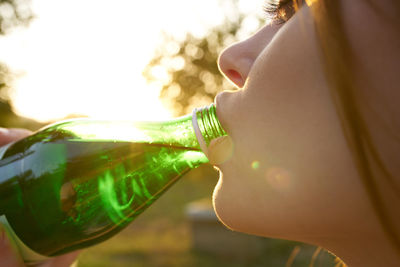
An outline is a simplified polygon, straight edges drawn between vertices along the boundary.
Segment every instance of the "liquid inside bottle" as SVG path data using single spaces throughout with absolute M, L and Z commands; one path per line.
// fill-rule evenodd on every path
M 121 230 L 150 205 L 170 186 L 188 171 L 209 161 L 198 145 L 191 123 L 191 118 L 187 117 L 165 123 L 141 123 L 133 125 L 122 123 L 111 123 L 77 120 L 54 125 L 14 144 L 7 149 L 0 162 L 1 178 L 0 190 L 3 196 L 0 206 L 0 210 L 7 218 L 14 231 L 27 246 L 42 255 L 54 256 L 92 245 L 107 239 Z M 217 135 L 209 133 L 210 137 Z

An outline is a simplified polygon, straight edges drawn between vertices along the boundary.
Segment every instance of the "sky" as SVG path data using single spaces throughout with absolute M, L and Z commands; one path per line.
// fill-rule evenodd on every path
M 13 109 L 20 115 L 44 122 L 59 120 L 71 114 L 76 114 L 105 119 L 140 120 L 154 120 L 170 118 L 171 114 L 161 103 L 159 99 L 160 86 L 148 85 L 142 75 L 142 70 L 151 59 L 155 48 L 161 44 L 161 32 L 166 32 L 178 38 L 183 38 L 188 31 L 199 37 L 207 35 L 207 29 L 223 22 L 224 18 L 234 16 L 228 0 L 223 5 L 216 0 L 148 0 L 144 1 L 118 0 L 109 1 L 101 0 L 32 0 L 32 9 L 36 17 L 28 27 L 15 29 L 9 34 L 0 38 L 0 61 L 6 63 L 17 77 L 11 93 Z M 250 16 L 261 12 L 263 0 L 239 0 L 239 9 Z M 254 31 L 254 24 L 249 20 L 247 24 L 249 31 Z

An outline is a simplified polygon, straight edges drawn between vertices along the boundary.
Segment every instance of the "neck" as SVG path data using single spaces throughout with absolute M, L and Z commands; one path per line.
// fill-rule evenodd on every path
M 400 250 L 395 248 L 391 243 L 384 235 L 368 236 L 366 236 L 356 241 L 350 240 L 341 240 L 326 246 L 330 251 L 339 257 L 345 263 L 347 267 L 378 267 L 382 266 L 389 267 L 395 267 L 400 266 Z

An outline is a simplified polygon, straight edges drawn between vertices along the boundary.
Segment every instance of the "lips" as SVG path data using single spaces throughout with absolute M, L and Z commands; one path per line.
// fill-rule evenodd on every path
M 225 101 L 228 91 L 226 91 L 219 93 L 215 98 L 215 104 L 217 116 L 220 122 L 223 129 L 228 133 L 226 125 L 226 123 L 224 123 L 224 119 L 223 113 L 224 115 L 223 109 L 227 106 L 223 104 Z

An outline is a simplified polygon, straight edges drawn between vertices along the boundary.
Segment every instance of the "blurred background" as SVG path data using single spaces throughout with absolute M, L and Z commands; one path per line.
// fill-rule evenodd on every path
M 267 19 L 263 12 L 263 0 L 152 0 L 140 1 L 118 0 L 0 0 L 0 127 L 21 127 L 35 130 L 49 123 L 66 118 L 85 117 L 125 120 L 162 120 L 190 113 L 193 108 L 211 103 L 218 92 L 234 88 L 218 72 L 217 57 L 223 48 L 254 33 Z M 187 175 L 173 187 L 142 215 L 120 234 L 101 244 L 86 250 L 81 254 L 78 266 L 310 266 L 339 266 L 334 256 L 319 248 L 295 242 L 256 237 L 229 231 L 218 222 L 211 206 L 211 195 L 219 175 L 211 166 L 202 166 Z

